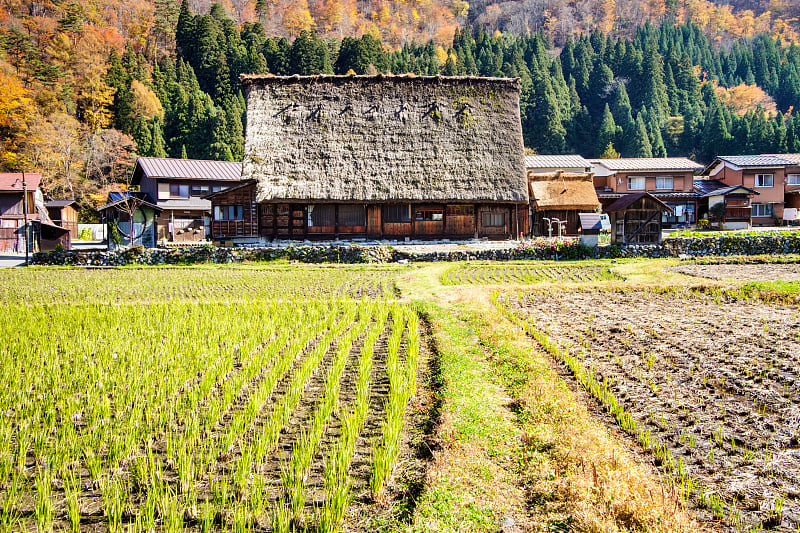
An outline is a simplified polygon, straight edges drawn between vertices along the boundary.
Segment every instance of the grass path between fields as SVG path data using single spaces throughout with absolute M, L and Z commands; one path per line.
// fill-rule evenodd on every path
M 437 283 L 444 266 L 419 271 L 411 298 L 424 301 L 443 378 L 441 421 L 437 434 L 437 445 L 422 494 L 416 503 L 411 530 L 440 532 L 483 531 L 594 531 L 699 531 L 703 529 L 683 507 L 683 503 L 671 488 L 658 481 L 655 470 L 640 463 L 590 412 L 556 372 L 553 361 L 490 304 L 490 291 L 473 288 L 446 290 Z

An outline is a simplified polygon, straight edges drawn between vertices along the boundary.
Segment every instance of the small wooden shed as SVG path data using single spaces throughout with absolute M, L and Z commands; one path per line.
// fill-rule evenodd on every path
M 109 243 L 109 250 L 121 246 L 142 245 L 148 249 L 157 246 L 155 218 L 163 210 L 155 205 L 150 197 L 144 193 L 114 191 L 109 194 L 108 203 L 97 210 L 103 213 L 108 227 Z
M 70 239 L 78 239 L 78 213 L 76 209 L 77 202 L 73 200 L 55 200 L 44 203 L 48 214 L 53 223 L 69 231 L 69 235 Z
M 532 210 L 532 235 L 548 235 L 548 223 L 545 219 L 556 219 L 566 223 L 563 227 L 562 235 L 578 235 L 580 226 L 579 212 L 596 212 L 600 205 L 593 183 L 592 173 L 586 172 L 575 172 L 571 173 L 560 171 L 545 173 L 537 173 L 529 169 L 527 173 Z M 554 226 L 553 235 L 557 231 Z
M 672 213 L 672 209 L 659 199 L 646 192 L 626 194 L 604 210 L 609 214 L 611 222 L 611 244 L 653 244 L 662 242 L 662 213 Z

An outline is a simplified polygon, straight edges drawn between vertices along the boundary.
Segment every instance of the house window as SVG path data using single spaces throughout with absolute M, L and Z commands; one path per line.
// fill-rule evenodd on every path
M 447 210 L 448 216 L 474 216 L 474 206 L 470 205 L 453 205 L 451 206 L 447 206 Z
M 417 210 L 415 218 L 418 221 L 443 221 L 443 212 L 441 209 L 437 210 L 433 209 L 429 209 L 425 210 Z
M 411 221 L 411 206 L 407 204 L 400 204 L 398 205 L 387 205 L 383 206 L 383 221 L 389 223 L 402 223 Z
M 191 187 L 191 196 L 196 197 L 201 197 L 209 194 L 210 190 L 209 185 L 201 185 L 193 184 Z
M 771 217 L 774 215 L 773 204 L 769 203 L 753 203 L 751 207 L 751 217 Z
M 223 205 L 214 207 L 214 219 L 224 221 L 243 220 L 243 205 Z
M 484 227 L 501 227 L 505 226 L 506 222 L 505 218 L 505 213 L 501 212 L 483 212 L 481 215 L 481 222 Z
M 330 204 L 324 204 L 322 205 L 315 205 L 309 206 L 308 212 L 309 214 L 309 227 L 330 227 L 335 226 L 335 206 Z
M 674 177 L 656 177 L 656 190 L 674 190 Z
M 170 184 L 170 198 L 189 198 L 189 185 L 179 184 Z
M 340 205 L 338 211 L 338 224 L 342 226 L 366 226 L 366 208 L 362 205 Z
M 786 184 L 789 185 L 800 185 L 800 174 L 789 174 L 788 176 L 787 174 Z
M 646 177 L 628 177 L 628 183 L 627 190 L 645 190 L 646 186 Z
M 774 178 L 773 180 L 773 174 L 755 174 L 755 187 L 773 187 Z

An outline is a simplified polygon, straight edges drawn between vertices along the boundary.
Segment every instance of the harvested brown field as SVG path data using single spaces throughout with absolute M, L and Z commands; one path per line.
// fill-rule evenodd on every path
M 800 526 L 800 400 L 797 385 L 800 380 L 800 327 L 797 308 L 743 302 L 721 304 L 711 298 L 686 292 L 660 292 L 632 291 L 533 293 L 510 298 L 506 304 L 533 328 L 546 335 L 580 363 L 593 380 L 607 407 L 609 398 L 627 414 L 636 422 L 628 422 L 644 449 L 652 451 L 655 464 L 678 480 L 685 495 L 702 505 L 707 518 L 721 519 L 731 529 L 760 528 L 795 532 Z
M 691 265 L 683 265 L 673 268 L 673 271 L 691 276 L 719 280 L 756 281 L 800 281 L 800 264 L 693 264 Z

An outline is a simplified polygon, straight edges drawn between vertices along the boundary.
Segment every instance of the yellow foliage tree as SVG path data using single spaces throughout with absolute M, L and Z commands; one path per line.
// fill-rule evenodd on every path
M 599 26 L 600 30 L 605 33 L 610 33 L 615 27 L 617 18 L 616 13 L 616 0 L 603 0 L 601 3 L 600 10 L 601 18 Z
M 21 81 L 17 76 L 1 67 L 5 65 L 0 65 L 0 114 L 0 166 L 9 169 L 14 169 L 25 163 L 20 151 L 23 140 L 29 124 L 33 118 L 35 110 L 33 103 Z
M 283 18 L 283 26 L 290 35 L 295 36 L 304 31 L 310 31 L 316 24 L 309 11 L 307 0 L 298 0 L 295 2 L 290 3 L 285 12 Z
M 163 119 L 163 107 L 158 97 L 152 90 L 136 79 L 133 79 L 131 83 L 131 91 L 133 96 L 132 107 L 134 114 L 137 118 L 142 117 L 149 120 L 156 116 Z

